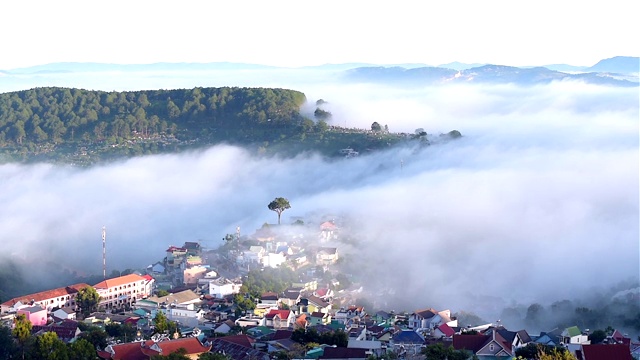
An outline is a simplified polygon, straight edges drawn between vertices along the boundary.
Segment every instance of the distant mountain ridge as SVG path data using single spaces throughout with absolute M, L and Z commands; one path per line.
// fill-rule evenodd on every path
M 77 72 L 126 71 L 141 71 L 204 70 L 257 70 L 280 69 L 310 69 L 342 71 L 367 67 L 383 67 L 387 68 L 394 67 L 409 69 L 428 68 L 443 68 L 461 71 L 481 67 L 486 65 L 503 66 L 494 64 L 478 63 L 464 63 L 456 61 L 435 66 L 417 63 L 384 64 L 362 63 L 330 63 L 319 65 L 296 67 L 289 67 L 275 66 L 247 63 L 221 62 L 199 63 L 170 63 L 164 62 L 145 64 L 118 64 L 87 62 L 67 62 L 53 63 L 13 69 L 0 69 L 0 73 L 7 75 L 16 74 L 62 73 Z M 592 67 L 563 64 L 552 64 L 540 66 L 528 66 L 519 68 L 538 68 L 543 67 L 551 70 L 563 72 L 601 72 L 627 74 L 637 74 L 640 70 L 640 57 L 617 56 L 612 58 L 601 60 Z
M 483 65 L 483 66 L 460 70 L 449 69 L 437 67 L 428 67 L 408 69 L 397 67 L 368 67 L 352 69 L 345 72 L 343 78 L 348 81 L 357 82 L 390 83 L 401 85 L 435 85 L 451 83 L 482 83 L 487 84 L 512 83 L 522 85 L 546 84 L 553 81 L 568 80 L 578 80 L 593 84 L 627 87 L 639 86 L 638 81 L 632 81 L 608 74 L 591 72 L 573 74 L 548 69 L 544 67 L 523 68 L 499 65 Z
M 612 58 L 606 59 L 600 61 L 592 67 L 587 68 L 587 71 L 592 72 L 599 72 L 622 73 L 640 73 L 640 58 L 638 57 L 617 56 Z

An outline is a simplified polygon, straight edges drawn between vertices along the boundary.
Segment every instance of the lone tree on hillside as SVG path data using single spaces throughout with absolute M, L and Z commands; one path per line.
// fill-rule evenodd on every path
M 280 225 L 281 219 L 281 215 L 284 210 L 291 208 L 289 201 L 285 198 L 281 197 L 277 197 L 271 202 L 268 205 L 269 210 L 274 211 L 278 214 L 278 225 Z

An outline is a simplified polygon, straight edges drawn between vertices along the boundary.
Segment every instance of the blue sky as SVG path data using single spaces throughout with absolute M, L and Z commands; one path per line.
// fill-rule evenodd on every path
M 100 1 L 92 2 L 72 0 L 46 1 L 23 1 L 11 0 L 0 7 L 0 31 L 3 35 L 0 70 L 57 62 L 145 63 L 166 62 L 241 62 L 285 66 L 317 65 L 327 63 L 364 62 L 381 64 L 418 63 L 437 65 L 454 61 L 526 66 L 559 63 L 584 66 L 592 65 L 602 59 L 619 55 L 639 57 L 640 53 L 634 34 L 638 34 L 637 12 L 629 10 L 629 1 L 613 0 L 605 4 L 567 1 L 457 0 L 444 2 L 390 1 L 228 1 Z

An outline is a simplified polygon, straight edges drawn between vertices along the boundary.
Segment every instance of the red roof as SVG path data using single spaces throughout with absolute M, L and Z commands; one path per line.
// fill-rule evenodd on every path
M 632 360 L 631 352 L 628 346 L 621 344 L 595 344 L 591 345 L 582 345 L 582 354 L 584 360 Z
M 40 302 L 45 300 L 54 299 L 59 297 L 63 297 L 77 293 L 81 289 L 89 286 L 88 284 L 82 283 L 72 285 L 68 286 L 40 292 L 26 295 L 14 298 L 2 303 L 3 306 L 12 306 L 19 302 L 27 304 L 33 300 L 36 302 Z
M 181 338 L 173 340 L 168 340 L 155 343 L 152 341 L 147 341 L 142 351 L 145 355 L 151 356 L 161 354 L 165 356 L 176 352 L 180 349 L 185 349 L 187 355 L 199 354 L 202 353 L 207 352 L 211 349 L 211 345 L 205 346 L 200 342 L 198 338 L 190 337 L 192 338 Z M 153 345 L 157 345 L 161 350 L 160 352 L 155 350 L 157 348 Z
M 454 335 L 455 331 L 449 326 L 446 323 L 441 325 L 438 328 L 445 336 L 450 337 Z
M 187 249 L 174 246 L 170 246 L 166 251 L 167 252 L 172 252 L 177 251 L 186 252 L 187 250 Z
M 148 281 L 151 281 L 155 279 L 151 276 L 147 274 L 143 275 L 142 277 Z
M 94 284 L 94 288 L 99 289 L 105 289 L 112 288 L 123 285 L 146 280 L 142 276 L 135 274 L 130 274 L 122 276 L 105 280 L 95 285 Z
M 321 230 L 333 230 L 337 229 L 337 227 L 334 223 L 330 221 L 325 221 L 327 222 L 323 222 L 320 226 Z
M 286 319 L 288 318 L 290 314 L 290 310 L 277 310 L 273 309 L 264 317 L 268 319 L 272 319 L 277 315 L 278 315 L 280 319 Z
M 316 293 L 318 297 L 323 297 L 327 295 L 329 289 L 325 288 L 321 288 L 316 290 Z
M 216 338 L 230 343 L 231 343 L 250 348 L 252 348 L 252 344 L 256 341 L 250 337 L 246 335 L 235 335 L 231 336 L 227 336 L 219 338 Z
M 131 343 L 126 343 L 114 345 L 111 346 L 114 352 L 112 356 L 110 352 L 104 351 L 98 351 L 98 356 L 104 359 L 125 360 L 148 360 L 148 356 L 143 353 L 141 347 L 142 343 L 138 342 Z

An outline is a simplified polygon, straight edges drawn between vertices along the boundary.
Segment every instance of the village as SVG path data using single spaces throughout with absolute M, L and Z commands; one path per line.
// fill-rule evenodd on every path
M 339 267 L 344 260 L 341 254 L 341 221 L 335 217 L 325 217 L 309 232 L 302 219 L 295 220 L 292 225 L 264 225 L 249 236 L 242 236 L 238 227 L 235 234 L 226 234 L 219 249 L 210 249 L 196 241 L 176 245 L 168 244 L 165 254 L 158 254 L 158 261 L 137 271 L 109 278 L 96 284 L 76 284 L 13 298 L 0 305 L 1 324 L 15 333 L 20 322 L 27 323 L 31 337 L 53 332 L 58 340 L 67 344 L 87 340 L 96 351 L 93 358 L 131 360 L 167 357 L 177 354 L 193 359 L 416 359 L 537 359 L 544 348 L 557 356 L 559 349 L 578 360 L 640 359 L 640 344 L 615 328 L 593 343 L 589 329 L 581 329 L 576 326 L 533 334 L 524 329 L 508 329 L 499 323 L 461 325 L 450 309 L 435 309 L 426 303 L 422 309 L 400 312 L 370 309 L 358 303 L 361 287 Z M 93 304 L 85 296 L 94 292 L 98 294 Z

